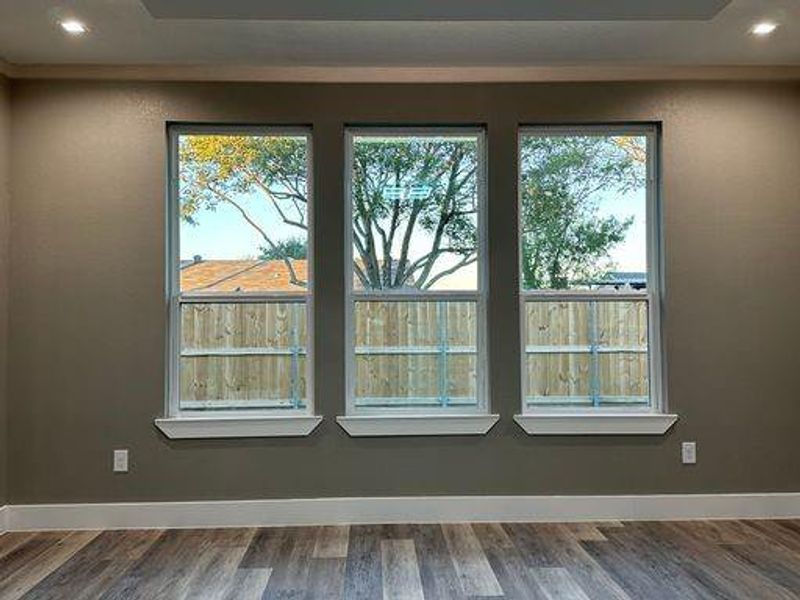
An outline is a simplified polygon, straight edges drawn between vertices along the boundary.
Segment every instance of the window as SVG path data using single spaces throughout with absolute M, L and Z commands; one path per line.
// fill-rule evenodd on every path
M 653 126 L 633 127 L 532 128 L 522 130 L 519 145 L 519 205 L 523 413 L 657 413 L 663 409 L 660 385 L 660 290 L 658 209 L 655 176 L 656 131 Z
M 348 415 L 486 414 L 487 408 L 485 365 L 485 323 L 484 146 L 483 131 L 474 129 L 377 130 L 361 129 L 348 131 L 347 261 Z
M 311 405 L 310 306 L 312 295 L 311 243 L 310 134 L 306 130 L 174 127 L 170 131 L 171 160 L 170 187 L 170 360 L 169 415 L 173 417 L 272 415 L 309 413 Z

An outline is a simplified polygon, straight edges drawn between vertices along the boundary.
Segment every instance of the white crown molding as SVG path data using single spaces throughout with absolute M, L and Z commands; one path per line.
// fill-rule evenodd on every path
M 12 505 L 5 508 L 7 531 L 76 529 L 245 527 L 356 524 L 472 522 L 519 522 L 637 520 L 736 519 L 800 518 L 800 493 L 775 493 L 771 494 L 690 494 L 623 496 L 456 496 L 294 499 L 190 502 Z
M 17 65 L 6 63 L 6 75 L 21 79 L 80 79 L 103 80 L 177 81 L 273 82 L 298 83 L 308 82 L 327 83 L 477 83 L 629 81 L 689 80 L 800 80 L 800 65 L 764 66 L 659 66 L 633 65 L 494 66 L 432 67 L 395 66 L 379 67 L 357 66 L 247 66 L 225 65 Z

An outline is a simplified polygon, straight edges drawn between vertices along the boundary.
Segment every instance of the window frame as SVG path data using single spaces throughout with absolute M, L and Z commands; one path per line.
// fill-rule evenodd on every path
M 664 383 L 666 367 L 663 350 L 662 322 L 664 279 L 664 256 L 661 211 L 661 175 L 660 160 L 661 132 L 659 123 L 623 124 L 527 125 L 518 128 L 517 141 L 517 222 L 518 242 L 517 247 L 518 269 L 521 414 L 515 419 L 530 433 L 664 433 L 678 418 L 674 415 L 667 415 L 667 401 Z M 645 137 L 647 146 L 645 208 L 647 286 L 645 291 L 524 290 L 522 280 L 522 238 L 523 234 L 522 213 L 522 139 L 531 136 L 621 136 L 625 135 Z M 526 304 L 530 302 L 569 301 L 588 301 L 643 301 L 647 304 L 649 405 L 640 407 L 529 407 L 526 371 L 527 351 Z M 663 416 L 670 422 L 662 432 L 660 427 L 668 421 L 648 419 L 648 416 Z M 579 417 L 588 417 L 586 422 L 576 425 L 573 421 Z M 539 417 L 544 425 L 537 428 L 534 420 Z
M 488 258 L 487 195 L 488 163 L 485 127 L 473 125 L 457 126 L 376 126 L 360 125 L 345 128 L 344 222 L 345 269 L 345 418 L 339 417 L 340 424 L 363 418 L 379 422 L 386 419 L 407 419 L 414 430 L 425 431 L 425 426 L 420 427 L 419 418 L 443 417 L 469 420 L 473 417 L 488 417 L 491 405 L 488 366 Z M 356 290 L 354 286 L 352 180 L 355 139 L 360 136 L 422 137 L 431 136 L 455 137 L 476 136 L 478 165 L 477 173 L 477 277 L 477 290 L 411 291 L 407 290 L 383 291 Z M 429 302 L 458 300 L 476 303 L 476 403 L 474 407 L 356 407 L 356 383 L 355 308 L 357 301 L 401 302 L 406 301 Z M 485 433 L 495 421 L 485 427 L 484 419 L 480 419 L 482 430 L 468 433 Z M 428 434 L 459 433 L 455 431 L 440 431 L 435 425 Z M 351 435 L 377 435 L 374 433 L 355 433 L 346 426 Z M 394 435 L 403 435 L 411 432 L 394 431 Z
M 313 132 L 311 126 L 279 125 L 219 125 L 180 123 L 167 123 L 168 159 L 166 289 L 166 306 L 168 331 L 166 349 L 167 372 L 165 398 L 165 418 L 156 420 L 156 425 L 170 437 L 185 438 L 212 437 L 254 437 L 308 435 L 321 422 L 321 417 L 315 417 L 314 378 L 315 337 L 314 332 L 314 187 Z M 197 293 L 182 293 L 180 287 L 180 250 L 179 137 L 188 135 L 292 136 L 306 138 L 307 186 L 308 196 L 306 209 L 307 235 L 307 286 L 305 294 L 283 292 Z M 195 410 L 180 408 L 181 308 L 182 304 L 256 304 L 270 302 L 305 304 L 306 324 L 305 364 L 306 386 L 305 407 Z

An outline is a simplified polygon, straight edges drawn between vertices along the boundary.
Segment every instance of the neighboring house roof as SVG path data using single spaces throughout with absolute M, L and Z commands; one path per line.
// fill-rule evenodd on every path
M 292 283 L 289 270 L 285 262 L 281 260 L 194 260 L 186 264 L 182 261 L 180 274 L 182 291 L 224 292 L 273 291 L 283 292 L 287 291 L 302 292 L 305 288 Z M 306 260 L 293 260 L 292 264 L 297 278 L 301 281 L 307 281 L 308 272 Z
M 629 286 L 635 289 L 645 289 L 647 282 L 647 274 L 644 272 L 634 272 L 610 271 L 604 275 L 602 279 L 597 282 L 597 284 L 606 286 L 610 285 L 616 287 Z

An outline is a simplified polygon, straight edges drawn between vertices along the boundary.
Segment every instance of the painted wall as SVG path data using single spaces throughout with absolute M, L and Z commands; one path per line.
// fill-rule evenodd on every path
M 14 110 L 10 365 L 10 492 L 13 503 L 434 494 L 539 494 L 800 491 L 800 413 L 797 346 L 800 334 L 800 88 L 798 82 L 457 85 L 374 85 L 130 83 L 28 80 L 15 82 L 11 95 Z M 318 410 L 327 420 L 313 436 L 303 439 L 168 441 L 152 425 L 164 402 L 165 121 L 311 124 L 314 129 L 317 216 L 316 389 Z M 667 289 L 665 316 L 669 400 L 681 421 L 664 437 L 527 437 L 510 419 L 520 406 L 516 238 L 516 124 L 591 121 L 663 121 L 664 219 Z M 483 123 L 488 126 L 490 230 L 490 370 L 493 408 L 503 419 L 486 437 L 350 439 L 332 420 L 343 411 L 343 126 L 347 123 Z M 111 450 L 130 447 L 132 468 L 128 475 L 111 474 Z M 679 463 L 680 440 L 697 440 L 699 464 L 688 468 Z
M 8 382 L 7 375 L 8 321 L 8 283 L 10 259 L 9 254 L 10 172 L 10 148 L 11 130 L 10 99 L 10 81 L 0 74 L 0 506 L 5 506 L 8 494 L 7 481 L 7 400 Z

